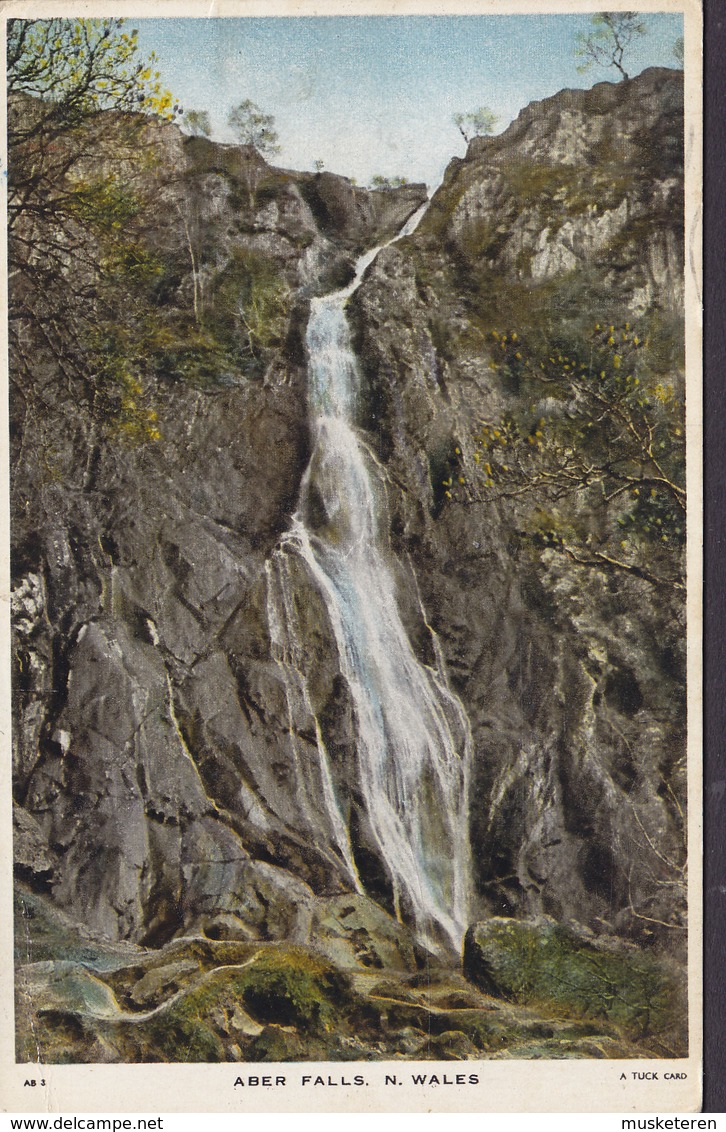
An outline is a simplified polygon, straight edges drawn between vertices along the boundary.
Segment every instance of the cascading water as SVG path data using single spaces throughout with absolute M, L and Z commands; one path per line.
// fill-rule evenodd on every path
M 360 374 L 351 344 L 344 304 L 381 248 L 376 248 L 359 260 L 354 281 L 343 290 L 312 300 L 307 336 L 309 367 L 309 403 L 315 443 L 292 526 L 268 565 L 268 617 L 274 655 L 284 670 L 290 717 L 303 699 L 314 719 L 304 675 L 304 663 L 290 575 L 290 556 L 302 561 L 323 600 L 336 642 L 340 671 L 348 686 L 355 716 L 357 781 L 349 785 L 363 801 L 367 824 L 392 891 L 396 914 L 412 923 L 422 941 L 436 948 L 443 938 L 458 948 L 466 926 L 470 873 L 467 802 L 471 739 L 464 709 L 449 688 L 440 655 L 435 669 L 422 664 L 414 653 L 398 611 L 385 526 L 385 489 L 374 460 L 353 429 Z M 327 821 L 329 835 L 356 889 L 362 889 L 349 829 L 334 785 L 328 752 L 316 719 L 317 782 L 322 784 L 322 797 L 317 800 L 319 816 Z M 397 239 L 413 231 L 423 208 L 409 220 Z M 304 809 L 310 811 L 313 801 L 303 798 Z

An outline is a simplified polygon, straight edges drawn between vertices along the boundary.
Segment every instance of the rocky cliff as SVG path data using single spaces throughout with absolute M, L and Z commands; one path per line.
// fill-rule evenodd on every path
M 563 93 L 526 109 L 500 137 L 474 139 L 463 162 L 455 159 L 415 236 L 381 253 L 355 299 L 360 348 L 373 392 L 365 423 L 389 473 L 397 554 L 413 565 L 432 624 L 443 640 L 447 664 L 472 722 L 476 750 L 471 821 L 482 906 L 500 914 L 548 914 L 647 937 L 653 932 L 676 936 L 683 924 L 684 654 L 683 590 L 677 578 L 681 536 L 632 544 L 622 538 L 631 514 L 602 515 L 602 492 L 639 500 L 648 457 L 639 451 L 632 484 L 593 484 L 599 453 L 590 450 L 588 473 L 565 464 L 562 427 L 592 408 L 582 381 L 567 377 L 581 338 L 581 371 L 602 342 L 601 326 L 625 356 L 631 325 L 649 342 L 645 381 L 673 403 L 682 396 L 682 290 L 683 286 L 682 115 L 680 76 L 655 69 L 630 82 Z M 598 367 L 598 412 L 621 412 L 619 394 L 605 394 L 606 373 Z M 509 428 L 511 465 L 492 435 Z M 516 447 L 524 441 L 542 456 L 527 463 Z
M 144 203 L 128 221 L 140 275 L 133 303 L 99 345 L 75 341 L 24 281 L 16 283 L 12 410 L 13 480 L 15 850 L 22 909 L 52 919 L 56 958 L 78 960 L 78 922 L 103 954 L 89 969 L 114 969 L 112 1011 L 160 1002 L 215 967 L 210 940 L 237 940 L 240 963 L 261 962 L 258 998 L 245 977 L 237 1038 L 215 1023 L 198 1059 L 322 1056 L 480 1056 L 496 1048 L 527 1047 L 529 1021 L 511 1016 L 500 1047 L 480 1029 L 482 1001 L 457 983 L 440 990 L 463 1015 L 446 1019 L 445 1040 L 423 1047 L 415 1037 L 442 1007 L 416 997 L 411 971 L 457 960 L 433 958 L 396 902 L 390 873 L 371 832 L 358 773 L 359 720 L 328 609 L 309 569 L 289 558 L 284 581 L 273 556 L 295 510 L 310 452 L 304 335 L 310 296 L 346 284 L 355 255 L 390 238 L 425 198 L 422 186 L 368 193 L 331 174 L 307 175 L 269 168 L 255 151 L 184 138 L 173 126 L 145 126 L 146 167 L 138 174 Z M 455 692 L 466 714 L 472 742 L 468 810 L 473 875 L 469 919 L 497 916 L 571 924 L 570 931 L 676 954 L 684 932 L 684 622 L 676 444 L 682 404 L 682 88 L 678 72 L 649 71 L 633 81 L 563 93 L 527 108 L 502 136 L 476 139 L 450 169 L 415 234 L 380 252 L 349 304 L 363 378 L 356 422 L 386 514 L 385 542 L 399 613 L 419 662 Z M 371 1017 L 339 970 L 392 971 L 399 982 L 372 994 L 394 1003 L 356 1052 L 318 1043 L 337 1000 L 345 1037 Z M 159 1036 L 133 1050 L 101 1027 L 87 1003 L 76 1057 L 172 1057 Z M 600 1053 L 584 1052 L 577 1026 L 554 1055 L 625 1056 L 621 1040 L 657 1053 L 642 1024 L 599 1032 Z M 63 988 L 37 990 L 32 964 L 44 942 L 20 916 L 23 959 L 31 961 L 23 1008 L 62 1013 Z M 646 447 L 619 464 L 602 421 L 607 407 Z M 568 371 L 598 356 L 600 416 L 592 412 L 592 391 Z M 356 890 L 326 798 L 338 797 L 359 882 Z M 308 1019 L 279 1005 L 300 999 L 300 978 L 316 1002 Z M 204 954 L 175 952 L 180 936 L 206 939 Z M 649 390 L 637 406 L 622 369 Z M 277 1025 L 295 1026 L 302 1037 L 281 1046 Z M 584 413 L 596 438 L 575 443 Z M 670 447 L 654 454 L 653 445 L 667 427 Z M 514 458 L 506 465 L 501 439 L 509 436 Z M 585 474 L 572 452 L 587 452 Z
M 144 147 L 152 158 L 138 174 L 148 203 L 134 218 L 135 254 L 153 257 L 151 281 L 126 333 L 145 335 L 142 320 L 155 322 L 139 375 L 125 369 L 99 415 L 98 373 L 84 381 L 85 356 L 55 319 L 44 322 L 30 287 L 18 284 L 13 408 L 14 602 L 16 617 L 16 851 L 19 873 L 52 893 L 57 903 L 109 938 L 160 941 L 220 913 L 235 917 L 243 905 L 259 926 L 280 914 L 279 935 L 303 915 L 311 881 L 325 893 L 341 889 L 293 781 L 285 750 L 288 725 L 283 681 L 267 640 L 265 562 L 293 512 L 309 451 L 302 332 L 308 295 L 348 276 L 356 253 L 390 237 L 425 198 L 423 186 L 369 193 L 334 175 L 304 176 L 269 168 L 256 152 L 183 137 L 175 126 L 145 126 Z M 108 339 L 92 362 L 128 367 L 129 356 Z

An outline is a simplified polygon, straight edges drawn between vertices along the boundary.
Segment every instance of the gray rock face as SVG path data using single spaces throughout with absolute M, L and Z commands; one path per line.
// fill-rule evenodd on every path
M 461 259 L 483 260 L 491 269 L 535 285 L 587 266 L 601 272 L 605 283 L 622 297 L 634 315 L 641 315 L 654 301 L 673 313 L 682 311 L 684 288 L 682 134 L 674 125 L 682 121 L 683 101 L 682 83 L 673 71 L 653 68 L 634 80 L 617 84 L 601 83 L 587 91 L 567 90 L 543 102 L 530 104 L 501 136 L 472 139 L 465 161 L 455 160 L 448 169 L 442 192 L 430 210 L 421 231 L 435 231 Z
M 392 238 L 426 197 L 425 185 L 419 184 L 409 185 L 396 189 L 383 189 L 371 192 L 355 186 L 344 178 L 328 173 L 320 173 L 304 181 L 300 188 L 324 234 L 346 239 L 362 251 L 366 247 L 371 231 L 379 232 L 379 242 Z
M 299 560 L 292 563 L 300 655 L 283 656 L 270 624 L 287 613 L 270 561 L 296 507 L 309 452 L 303 331 L 309 295 L 346 283 L 356 252 L 387 240 L 424 199 L 421 186 L 367 194 L 342 178 L 270 169 L 255 152 L 182 137 L 173 127 L 152 127 L 165 172 L 154 187 L 159 205 L 144 237 L 163 266 L 158 285 L 159 363 L 150 385 L 158 437 L 137 443 L 103 432 L 76 375 L 62 374 L 50 348 L 33 339 L 33 374 L 16 358 L 13 476 L 16 854 L 21 877 L 98 935 L 156 947 L 183 933 L 230 941 L 279 940 L 316 948 L 338 966 L 413 970 L 418 954 L 411 934 L 376 903 L 393 910 L 354 777 L 356 718 L 323 602 Z M 484 347 L 474 307 L 519 295 L 519 318 L 536 314 L 544 291 L 589 277 L 632 313 L 679 314 L 683 262 L 678 77 L 660 70 L 619 85 L 563 94 L 525 111 L 502 137 L 474 141 L 465 160 L 453 164 L 418 232 L 380 254 L 350 305 L 365 377 L 359 417 L 386 500 L 399 610 L 419 660 L 433 670 L 440 659 L 469 717 L 475 747 L 470 811 L 476 915 L 549 916 L 640 938 L 677 936 L 683 927 L 683 606 L 641 577 L 583 569 L 549 548 L 532 554 L 517 503 L 446 506 L 441 487 L 476 415 L 492 418 L 515 404 Z M 367 895 L 355 893 L 323 800 L 322 741 L 355 851 L 366 860 Z M 437 1056 L 469 1056 L 469 1038 L 447 1024 Z M 272 1022 L 259 1049 L 277 1047 Z M 181 311 L 188 335 L 179 346 Z
M 158 943 L 187 930 L 206 931 L 215 938 L 309 939 L 313 889 L 329 895 L 343 890 L 340 862 L 328 849 L 316 801 L 302 799 L 295 776 L 284 678 L 269 642 L 265 563 L 294 510 L 308 454 L 305 371 L 300 334 L 307 295 L 347 276 L 359 248 L 386 239 L 424 199 L 422 186 L 372 195 L 329 173 L 320 178 L 271 169 L 255 151 L 184 138 L 175 127 L 150 124 L 142 138 L 159 160 L 146 195 L 154 200 L 143 230 L 144 247 L 162 267 L 167 335 L 157 373 L 131 392 L 154 409 L 139 443 L 130 392 L 112 426 L 100 423 L 78 374 L 66 379 L 36 326 L 16 353 L 14 523 L 16 865 L 21 875 L 101 937 Z M 329 697 L 336 670 L 324 624 L 319 680 Z M 235 366 L 219 351 L 232 331 L 250 339 Z M 32 373 L 22 367 L 26 348 L 34 357 Z M 107 171 L 124 167 L 106 156 Z
M 680 592 L 652 585 L 632 574 L 584 569 L 554 548 L 535 549 L 523 534 L 533 519 L 515 496 L 489 500 L 464 486 L 458 506 L 445 500 L 442 485 L 474 465 L 474 424 L 527 408 L 527 402 L 501 376 L 484 329 L 538 326 L 546 316 L 555 327 L 571 316 L 567 288 L 579 283 L 580 304 L 606 294 L 633 320 L 646 302 L 659 320 L 679 311 L 683 264 L 681 194 L 676 157 L 681 132 L 679 75 L 655 70 L 617 88 L 605 83 L 588 92 L 566 92 L 525 111 L 503 136 L 473 141 L 466 159 L 453 164 L 415 235 L 380 254 L 353 300 L 358 342 L 371 392 L 363 423 L 386 466 L 394 543 L 400 561 L 412 563 L 430 624 L 439 634 L 452 682 L 470 716 L 475 744 L 471 824 L 480 906 L 492 914 L 550 916 L 643 937 L 662 934 L 672 943 L 682 938 L 684 906 L 684 609 Z M 627 265 L 621 260 L 628 232 L 640 232 Z M 608 137 L 617 145 L 617 164 L 600 154 Z M 683 379 L 676 361 L 666 378 L 677 390 Z

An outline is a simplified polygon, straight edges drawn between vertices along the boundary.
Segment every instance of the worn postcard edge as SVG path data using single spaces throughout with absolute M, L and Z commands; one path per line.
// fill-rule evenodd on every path
M 2 367 L 0 407 L 0 760 L 0 1111 L 11 1112 L 328 1112 L 551 1112 L 699 1111 L 701 1092 L 703 991 L 702 986 L 702 654 L 703 498 L 702 463 L 702 10 L 699 0 L 639 0 L 638 12 L 683 12 L 685 45 L 686 302 L 688 557 L 689 1026 L 689 1056 L 674 1061 L 485 1061 L 440 1064 L 439 1073 L 476 1073 L 477 1085 L 390 1088 L 384 1084 L 386 1075 L 436 1070 L 433 1062 L 230 1065 L 28 1065 L 15 1063 L 12 897 L 12 840 L 10 703 L 10 611 L 6 232 L 7 194 L 0 201 L 1 276 L 0 363 Z M 511 14 L 601 11 L 602 0 L 349 0 L 156 0 L 152 2 L 94 0 L 5 0 L 0 3 L 0 35 L 4 59 L 6 20 L 13 17 L 81 16 L 176 17 Z M 364 1073 L 368 1087 L 312 1090 L 301 1085 L 302 1074 L 342 1074 Z M 235 1077 L 245 1071 L 287 1078 L 285 1088 L 234 1088 Z M 0 147 L 6 153 L 5 83 L 0 93 Z M 633 1081 L 634 1072 L 658 1071 L 658 1081 Z M 685 1080 L 663 1081 L 666 1072 L 685 1074 Z M 633 6 L 610 2 L 610 11 Z M 38 1087 L 25 1087 L 28 1078 L 38 1079 Z

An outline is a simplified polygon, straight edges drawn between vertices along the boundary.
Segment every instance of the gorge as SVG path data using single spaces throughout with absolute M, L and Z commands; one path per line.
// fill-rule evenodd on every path
M 103 285 L 69 298 L 71 251 L 44 289 L 22 271 L 11 289 L 11 377 L 15 833 L 19 1059 L 95 1061 L 674 1056 L 685 1049 L 685 613 L 683 583 L 683 168 L 682 73 L 654 68 L 629 81 L 562 93 L 526 108 L 501 136 L 474 139 L 427 205 L 424 186 L 366 191 L 335 175 L 273 169 L 254 150 L 185 137 L 174 125 L 143 122 L 143 169 L 104 152 L 106 167 L 138 188 L 122 251 L 102 248 L 100 235 L 74 234 L 85 256 L 105 255 Z

